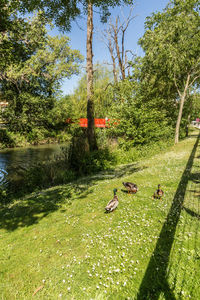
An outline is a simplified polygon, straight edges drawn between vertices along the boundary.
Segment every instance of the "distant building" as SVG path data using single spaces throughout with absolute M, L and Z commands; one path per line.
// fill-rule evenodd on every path
M 3 101 L 1 102 L 0 103 L 0 109 L 3 110 L 8 106 L 8 102 Z
M 200 129 L 200 119 L 198 118 L 196 118 L 196 120 L 191 122 L 191 125 L 195 127 Z

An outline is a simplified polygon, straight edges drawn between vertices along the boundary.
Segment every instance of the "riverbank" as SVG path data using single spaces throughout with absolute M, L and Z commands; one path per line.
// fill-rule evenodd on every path
M 198 158 L 200 154 L 199 139 L 194 135 L 167 150 L 148 159 L 144 159 L 134 163 L 117 167 L 112 171 L 85 177 L 71 183 L 34 193 L 11 203 L 6 207 L 0 209 L 0 223 L 1 227 L 0 254 L 2 259 L 1 268 L 0 293 L 3 299 L 30 299 L 33 294 L 35 299 L 117 299 L 124 299 L 129 297 L 135 299 L 155 299 L 159 297 L 173 299 L 197 299 L 200 292 L 200 241 L 199 224 L 200 212 L 198 203 L 200 186 L 198 178 L 200 163 Z M 104 214 L 104 208 L 113 195 L 112 189 L 118 188 L 119 205 L 116 211 L 110 214 Z M 122 181 L 132 181 L 138 184 L 139 190 L 137 194 L 129 196 L 123 190 Z M 152 200 L 152 195 L 159 182 L 165 192 L 163 200 Z
M 54 144 L 60 144 L 71 141 L 71 137 L 70 134 L 66 133 L 65 131 L 61 131 L 57 133 L 53 132 L 52 133 L 52 134 L 48 136 L 46 131 L 46 137 L 42 132 L 38 131 L 33 134 L 31 138 L 27 138 L 27 137 L 18 133 L 9 132 L 6 128 L 0 128 L 0 151 L 3 150 L 9 149 L 26 147 L 35 146 L 45 145 Z
M 0 195 L 3 195 L 4 201 L 10 201 L 14 195 L 22 196 L 23 195 L 34 191 L 69 182 L 76 178 L 78 178 L 107 170 L 108 172 L 120 164 L 135 162 L 145 158 L 150 157 L 161 151 L 164 151 L 171 146 L 173 142 L 172 140 L 164 141 L 159 141 L 155 143 L 134 147 L 126 151 L 118 145 L 116 140 L 106 140 L 100 148 L 92 153 L 83 150 L 88 148 L 87 147 L 85 139 L 77 138 L 75 143 L 55 144 L 46 144 L 46 145 L 7 149 L 0 151 Z M 109 146 L 105 147 L 107 143 Z M 80 144 L 82 148 L 80 151 Z

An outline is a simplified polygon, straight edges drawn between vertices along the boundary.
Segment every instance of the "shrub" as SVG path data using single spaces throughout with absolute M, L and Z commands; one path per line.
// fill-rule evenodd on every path
M 63 131 L 58 134 L 57 135 L 57 140 L 59 143 L 70 142 L 71 139 L 71 135 L 68 133 L 64 131 Z
M 12 147 L 22 147 L 28 144 L 24 136 L 19 133 L 14 133 L 7 130 L 1 130 L 1 134 L 0 136 L 2 147 L 2 148 L 5 147 L 7 148 Z
M 89 152 L 89 148 L 86 137 L 80 136 L 78 137 L 74 137 L 70 148 L 69 159 L 70 169 L 72 169 L 76 174 L 81 175 L 86 175 L 98 172 L 99 171 L 107 169 L 113 165 L 114 164 L 116 164 L 116 158 L 114 154 L 110 151 L 108 147 L 101 148 L 97 151 Z
M 41 141 L 45 139 L 45 136 L 47 136 L 47 130 L 43 128 L 40 128 L 36 127 L 34 128 L 27 134 L 27 138 L 30 143 L 37 144 Z

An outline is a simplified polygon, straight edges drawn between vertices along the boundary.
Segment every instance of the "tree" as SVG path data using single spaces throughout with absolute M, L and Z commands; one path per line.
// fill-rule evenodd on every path
M 94 75 L 93 94 L 94 92 L 94 113 L 97 118 L 104 118 L 109 115 L 110 111 L 111 103 L 112 105 L 113 99 L 112 86 L 109 84 L 112 76 L 111 71 L 104 67 L 99 64 L 95 64 L 94 67 L 95 70 Z M 83 74 L 78 83 L 77 87 L 75 88 L 74 93 L 70 96 L 71 102 L 72 100 L 74 110 L 76 113 L 77 118 L 83 117 L 86 118 L 87 116 L 87 75 Z
M 42 14 L 40 13 L 30 20 L 25 20 L 14 15 L 8 12 L 7 16 L 7 20 L 12 20 L 12 24 L 0 33 L 0 53 L 1 57 L 0 66 L 0 87 L 1 93 L 9 103 L 9 107 L 3 114 L 4 119 L 8 121 L 10 130 L 14 131 L 18 131 L 26 133 L 30 132 L 34 126 L 43 126 L 48 127 L 49 123 L 48 118 L 48 112 L 53 108 L 56 96 L 62 79 L 78 72 L 82 57 L 78 50 L 72 50 L 69 46 L 69 38 L 65 36 L 55 37 L 48 36 L 45 27 L 45 20 Z
M 19 4 L 19 9 L 24 12 L 27 10 L 30 12 L 36 9 L 42 10 L 44 14 L 47 18 L 53 19 L 56 25 L 62 30 L 70 30 L 71 26 L 71 21 L 83 13 L 87 14 L 87 80 L 87 107 L 88 129 L 87 133 L 89 145 L 91 151 L 97 149 L 97 144 L 95 135 L 94 124 L 94 110 L 93 87 L 93 64 L 92 60 L 93 56 L 92 48 L 93 28 L 93 6 L 94 6 L 100 9 L 101 17 L 101 21 L 104 23 L 109 15 L 109 7 L 114 7 L 118 5 L 125 4 L 132 4 L 133 0 L 91 0 L 73 0 L 69 1 L 53 0 L 22 0 Z
M 128 17 L 126 19 L 125 17 L 123 21 L 121 21 L 119 14 L 116 18 L 114 23 L 110 17 L 109 22 L 107 28 L 102 32 L 103 38 L 103 40 L 107 47 L 109 51 L 111 57 L 113 69 L 114 82 L 117 83 L 118 81 L 117 71 L 117 67 L 118 65 L 120 71 L 122 80 L 124 80 L 126 76 L 126 69 L 128 69 L 128 74 L 130 75 L 129 69 L 130 67 L 128 60 L 128 54 L 132 54 L 129 60 L 131 61 L 133 54 L 131 50 L 130 49 L 126 50 L 125 47 L 125 35 L 128 28 L 131 22 L 135 17 L 133 15 L 132 17 L 133 5 L 130 9 Z
M 181 122 L 184 104 L 192 90 L 200 81 L 200 56 L 199 52 L 200 44 L 200 33 L 199 29 L 200 23 L 199 8 L 200 0 L 172 0 L 163 13 L 157 13 L 148 18 L 146 22 L 146 31 L 143 37 L 140 41 L 140 44 L 145 52 L 143 73 L 145 73 L 142 80 L 149 81 L 153 79 L 154 85 L 162 83 L 166 90 L 170 91 L 171 97 L 174 97 L 174 108 L 179 107 L 176 123 L 175 138 L 175 143 L 178 143 Z

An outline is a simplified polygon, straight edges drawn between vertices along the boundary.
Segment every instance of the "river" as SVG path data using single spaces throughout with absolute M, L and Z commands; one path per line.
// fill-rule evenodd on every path
M 5 184 L 11 179 L 17 178 L 19 169 L 26 169 L 38 162 L 46 161 L 54 157 L 54 155 L 58 155 L 59 154 L 61 149 L 61 145 L 56 144 L 56 145 L 49 144 L 49 145 L 34 146 L 30 147 L 16 148 L 10 149 L 0 150 L 0 185 L 4 185 Z

